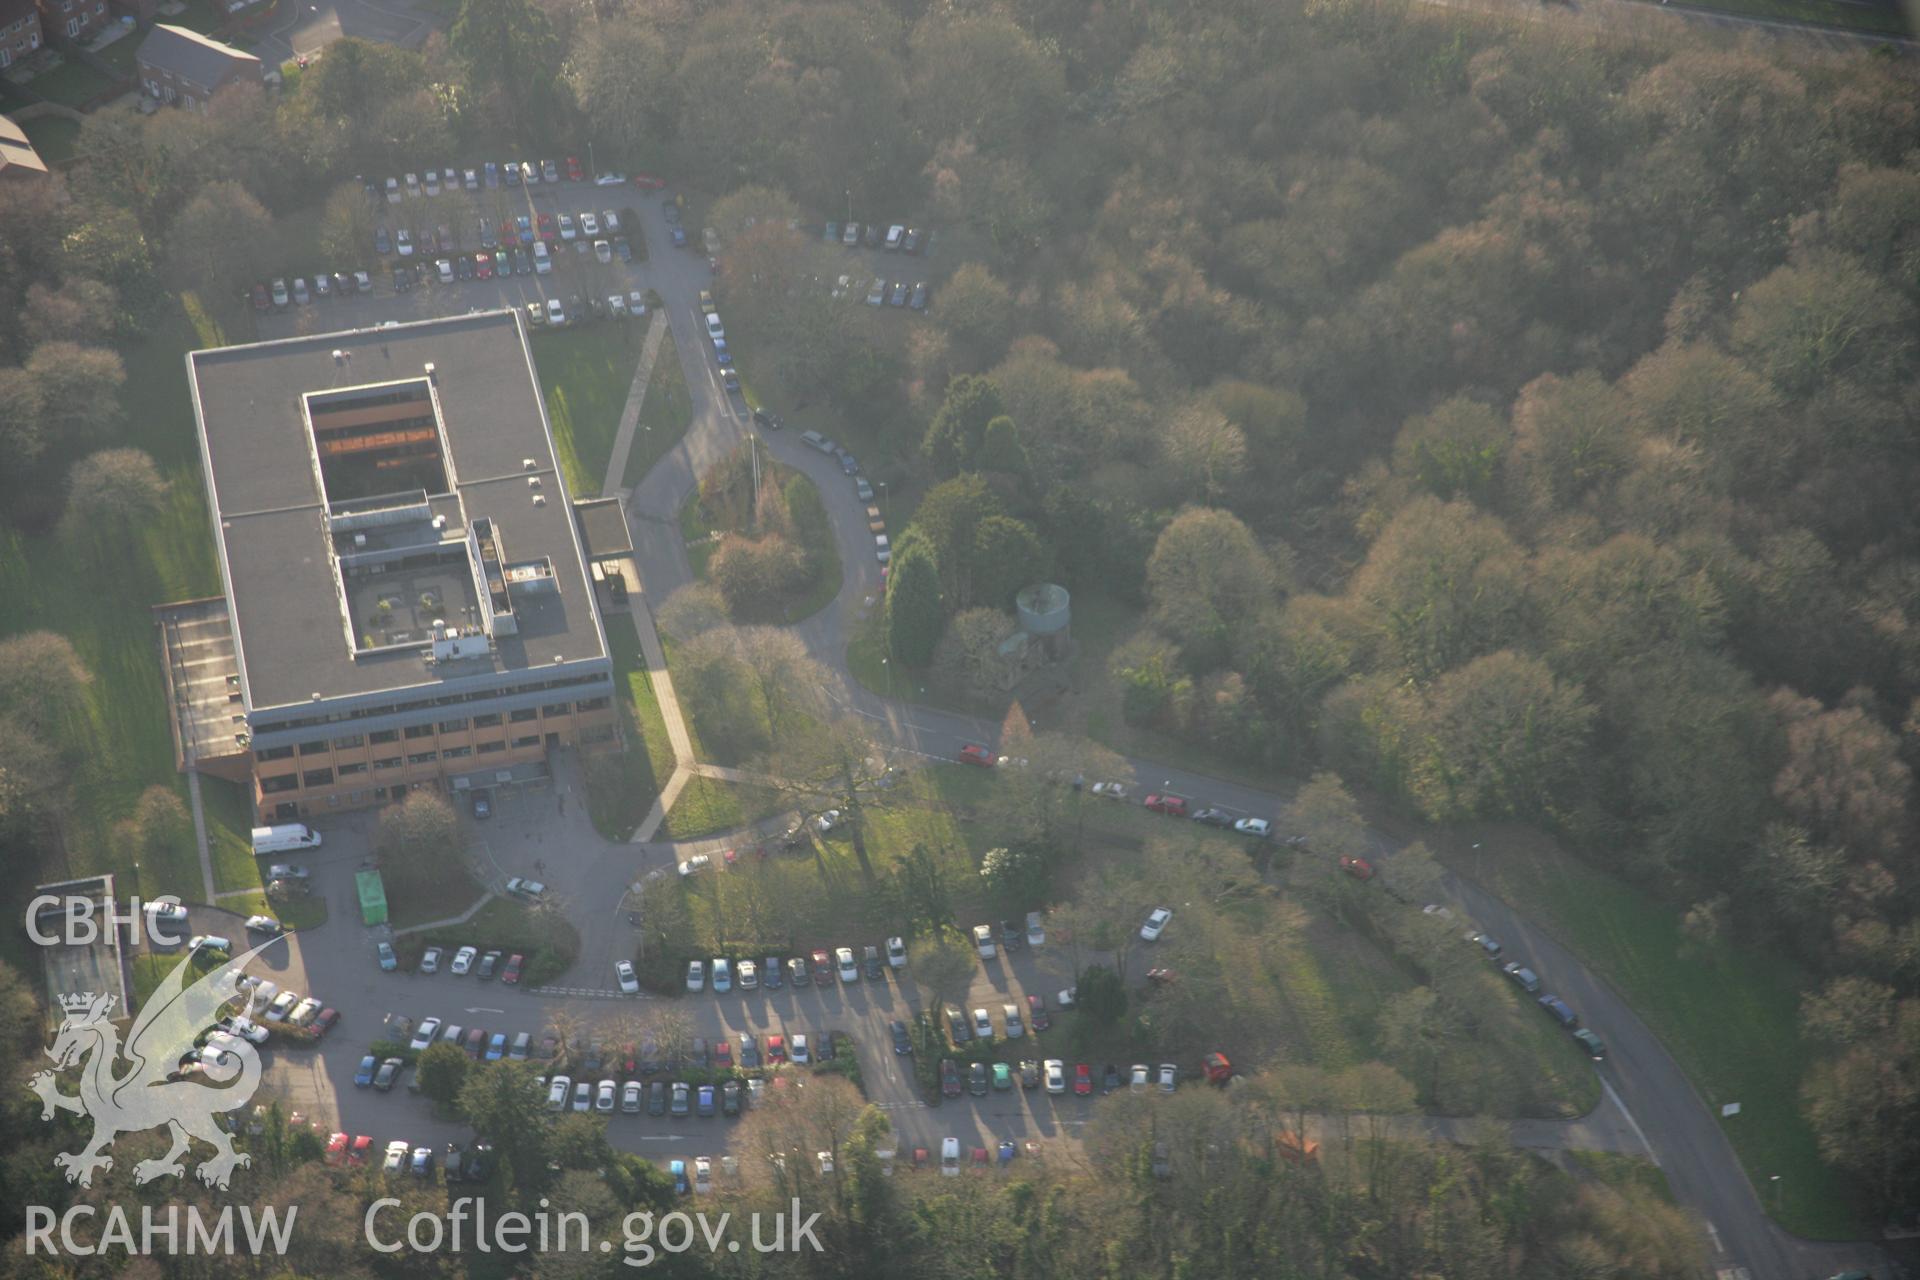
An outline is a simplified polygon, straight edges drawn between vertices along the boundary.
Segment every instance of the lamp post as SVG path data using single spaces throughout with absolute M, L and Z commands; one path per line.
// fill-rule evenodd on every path
M 846 189 L 845 193 L 847 204 L 847 221 L 852 222 L 851 211 L 851 194 L 850 189 Z
M 1777 1219 L 1781 1212 L 1783 1189 L 1782 1175 L 1778 1174 L 1770 1175 L 1770 1180 L 1774 1194 L 1774 1215 Z
M 890 521 L 890 504 L 887 485 L 886 481 L 877 481 L 883 507 L 883 517 Z

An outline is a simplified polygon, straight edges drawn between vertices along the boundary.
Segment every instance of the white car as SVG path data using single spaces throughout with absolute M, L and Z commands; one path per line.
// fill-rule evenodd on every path
M 711 859 L 709 855 L 703 854 L 697 854 L 678 864 L 678 872 L 683 877 L 691 876 L 710 867 Z
M 596 237 L 600 235 L 601 231 L 599 219 L 595 213 L 591 211 L 580 214 L 580 229 L 583 235 L 590 237 Z
M 387 201 L 392 204 L 401 204 L 402 196 L 399 181 L 395 178 L 389 176 L 385 181 L 385 193 Z
M 1108 781 L 1093 784 L 1091 791 L 1094 796 L 1125 802 L 1129 797 L 1130 789 L 1125 783 Z
M 585 1113 L 590 1111 L 593 1105 L 592 1092 L 592 1087 L 587 1081 L 583 1080 L 575 1083 L 572 1104 L 572 1110 L 577 1113 Z
M 789 1038 L 788 1051 L 790 1060 L 795 1064 L 806 1065 L 811 1062 L 809 1041 L 806 1033 L 802 1032 L 791 1033 Z
M 1134 1064 L 1131 1069 L 1129 1087 L 1131 1092 L 1138 1093 L 1146 1092 L 1150 1084 L 1150 1075 L 1149 1068 L 1144 1064 Z
M 725 339 L 725 332 L 717 311 L 703 314 L 708 335 L 713 340 Z
M 562 326 L 567 322 L 563 304 L 558 297 L 548 299 L 546 305 L 546 312 L 549 326 Z
M 268 867 L 267 879 L 310 879 L 310 870 L 304 866 L 293 864 L 273 864 Z M 358 275 L 366 273 L 355 273 Z
M 443 950 L 437 946 L 427 947 L 423 954 L 418 969 L 423 974 L 438 973 Z
M 989 1013 L 983 1006 L 972 1010 L 973 1027 L 975 1038 L 984 1044 L 991 1044 L 995 1038 L 993 1026 Z
M 386 1146 L 381 1169 L 386 1173 L 398 1173 L 403 1172 L 411 1154 L 411 1146 L 406 1140 L 396 1139 L 389 1142 Z
M 617 1085 L 615 1081 L 609 1078 L 600 1080 L 594 1104 L 594 1109 L 604 1114 L 610 1113 L 615 1109 Z
M 705 976 L 704 963 L 699 960 L 691 960 L 688 965 L 686 983 L 688 992 L 697 993 L 705 990 Z
M 814 828 L 822 835 L 832 832 L 841 822 L 841 812 L 836 809 L 829 809 L 816 817 L 813 822 Z
M 556 1075 L 549 1081 L 547 1100 L 547 1110 L 557 1112 L 562 1111 L 566 1108 L 572 1087 L 571 1079 L 564 1075 Z
M 820 1172 L 824 1176 L 831 1175 L 834 1170 L 834 1163 L 832 1153 L 826 1150 L 816 1152 L 816 1158 Z
M 267 915 L 254 915 L 246 918 L 244 922 L 244 928 L 249 931 L 271 934 L 277 934 L 283 932 L 283 925 L 277 920 Z
M 849 947 L 836 948 L 835 957 L 840 981 L 844 984 L 853 984 L 858 982 L 860 976 L 853 952 Z
M 1162 935 L 1171 918 L 1171 910 L 1164 908 L 1156 908 L 1151 913 L 1141 927 L 1139 936 L 1146 941 L 1157 941 Z
M 726 957 L 716 957 L 712 962 L 712 988 L 715 994 L 724 994 L 730 992 L 732 986 L 730 962 Z
M 743 959 L 738 964 L 735 975 L 736 984 L 741 991 L 757 990 L 759 986 L 758 966 L 752 959 Z
M 469 945 L 460 947 L 452 961 L 449 972 L 456 976 L 464 976 L 470 971 L 477 957 L 477 949 L 473 946 Z
M 1258 838 L 1268 838 L 1271 834 L 1272 826 L 1270 820 L 1258 818 L 1245 818 L 1234 822 L 1234 830 L 1241 834 Z
M 597 187 L 623 186 L 627 180 L 624 176 L 615 172 L 609 172 L 596 175 L 594 182 Z
M 1006 1039 L 1022 1038 L 1025 1034 L 1025 1028 L 1017 1005 L 1006 1002 L 1003 1006 L 1003 1014 L 1006 1030 Z
M 1047 1093 L 1057 1095 L 1064 1094 L 1067 1088 L 1063 1061 L 1058 1059 L 1048 1059 L 1043 1064 L 1045 1087 Z
M 537 899 L 546 893 L 547 889 L 543 882 L 514 876 L 508 880 L 505 887 L 508 894 L 528 899 Z
M 615 968 L 616 978 L 623 993 L 631 995 L 639 993 L 640 988 L 634 968 L 631 962 L 623 960 L 616 963 Z
M 298 1000 L 296 994 L 290 991 L 281 991 L 273 1000 L 267 1009 L 264 1016 L 267 1022 L 285 1022 Z
M 903 938 L 898 936 L 888 937 L 886 944 L 886 954 L 889 965 L 896 969 L 904 969 L 908 963 L 908 953 Z
M 879 534 L 874 536 L 876 558 L 878 562 L 884 565 L 890 562 L 891 553 L 889 536 L 885 534 Z
M 418 176 L 413 173 L 407 173 L 404 178 L 404 182 L 406 194 L 411 197 L 417 197 L 421 195 L 421 185 Z
M 853 287 L 851 275 L 841 274 L 831 292 L 831 298 L 836 300 L 844 297 Z
M 958 1176 L 960 1172 L 960 1148 L 958 1138 L 948 1137 L 942 1140 L 940 1163 L 942 1176 Z
M 569 242 L 574 241 L 578 234 L 575 219 L 571 214 L 562 212 L 559 216 L 559 232 L 561 240 Z
M 309 996 L 298 1003 L 289 1015 L 287 1020 L 288 1024 L 297 1027 L 304 1027 L 313 1022 L 320 1012 L 323 1006 L 316 998 Z
M 1029 911 L 1026 917 L 1026 928 L 1027 942 L 1030 948 L 1042 947 L 1045 943 L 1045 931 L 1042 913 L 1038 911 Z
M 709 1157 L 705 1156 L 695 1157 L 694 1166 L 693 1191 L 697 1194 L 706 1194 L 712 1190 L 711 1177 L 711 1162 Z
M 395 246 L 397 254 L 402 257 L 411 257 L 414 251 L 414 245 L 410 231 L 406 228 L 401 228 L 396 232 L 395 241 Z
M 638 1114 L 642 1109 L 642 1083 L 636 1080 L 629 1080 L 622 1088 L 620 1110 L 625 1114 Z
M 432 1045 L 443 1024 L 443 1020 L 438 1017 L 427 1017 L 419 1024 L 409 1045 L 410 1049 L 417 1052 L 422 1051 Z
M 227 1029 L 230 1034 L 240 1037 L 256 1045 L 266 1043 L 269 1034 L 267 1028 L 243 1016 L 235 1016 L 227 1025 Z
M 1178 1070 L 1176 1064 L 1164 1063 L 1159 1066 L 1158 1081 L 1160 1090 L 1164 1093 L 1171 1093 L 1176 1091 Z
M 995 957 L 996 951 L 993 932 L 990 925 L 985 924 L 975 925 L 972 931 L 972 935 L 981 960 L 990 960 Z

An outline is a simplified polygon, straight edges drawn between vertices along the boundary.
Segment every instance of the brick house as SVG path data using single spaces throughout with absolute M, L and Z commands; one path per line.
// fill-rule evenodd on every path
M 42 21 L 34 0 L 0 0 L 0 69 L 4 69 L 36 52 L 43 44 Z
M 166 24 L 156 24 L 143 40 L 136 54 L 137 73 L 144 93 L 157 101 L 202 109 L 219 90 L 232 83 L 263 83 L 264 66 L 259 58 L 186 29 Z
M 43 30 L 48 38 L 64 37 L 78 41 L 88 40 L 105 27 L 111 20 L 105 0 L 37 0 Z

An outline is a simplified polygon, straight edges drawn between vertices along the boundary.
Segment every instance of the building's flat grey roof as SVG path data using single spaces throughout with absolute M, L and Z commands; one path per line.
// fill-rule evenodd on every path
M 499 312 L 197 352 L 188 361 L 246 701 L 252 711 L 309 702 L 315 692 L 328 699 L 434 685 L 449 679 L 604 658 L 607 652 L 528 350 L 514 314 Z M 513 560 L 551 558 L 558 594 L 514 601 L 521 634 L 501 637 L 492 658 L 432 667 L 412 652 L 353 658 L 339 604 L 301 398 L 307 392 L 419 377 L 426 363 L 435 364 L 452 479 L 469 519 L 492 517 Z M 533 505 L 528 475 L 540 476 L 545 505 Z M 336 366 L 336 349 L 352 358 Z
M 185 28 L 157 23 L 142 41 L 136 53 L 137 60 L 186 78 L 208 88 L 219 85 L 223 76 L 250 63 L 253 75 L 261 75 L 262 65 L 258 57 Z

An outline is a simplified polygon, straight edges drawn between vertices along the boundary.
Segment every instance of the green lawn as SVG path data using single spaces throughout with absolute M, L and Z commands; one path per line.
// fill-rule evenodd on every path
M 663 336 L 648 383 L 622 481 L 629 488 L 638 484 L 655 463 L 682 440 L 691 420 L 690 397 L 671 331 Z
M 617 684 L 626 694 L 620 700 L 625 751 L 593 758 L 588 767 L 589 806 L 597 831 L 608 840 L 625 841 L 646 817 L 675 764 L 663 715 L 655 695 L 634 628 L 625 618 L 611 617 L 607 628 Z
M 1677 910 L 1650 902 L 1646 895 L 1568 855 L 1540 834 L 1505 826 L 1462 828 L 1432 841 L 1441 860 L 1488 888 L 1544 926 L 1612 982 L 1674 1055 L 1710 1107 L 1739 1101 L 1742 1113 L 1721 1122 L 1766 1203 L 1772 1174 L 1783 1176 L 1781 1225 L 1798 1234 L 1819 1239 L 1859 1239 L 1866 1226 L 1853 1213 L 1848 1186 L 1819 1157 L 1813 1133 L 1800 1114 L 1798 1089 L 1813 1056 L 1798 1032 L 1798 1007 L 1807 976 L 1781 953 L 1723 942 L 1699 945 L 1682 934 Z
M 324 898 L 312 895 L 291 898 L 277 903 L 271 902 L 262 890 L 241 897 L 223 898 L 218 904 L 222 909 L 243 915 L 264 914 L 275 918 L 292 930 L 315 929 L 327 922 L 328 911 Z
M 262 883 L 260 865 L 253 853 L 251 839 L 253 817 L 248 786 L 203 775 L 201 782 L 202 803 L 217 890 L 221 892 L 259 887 Z
M 411 928 L 431 921 L 456 917 L 464 912 L 483 896 L 485 889 L 469 875 L 462 874 L 456 882 L 442 882 L 429 894 L 416 899 L 383 878 L 388 903 L 389 925 L 396 930 Z M 396 948 L 400 947 L 400 940 L 396 939 Z M 415 954 L 419 948 L 416 938 Z
M 738 783 L 696 775 L 692 777 L 676 799 L 660 835 L 662 839 L 687 840 L 738 829 L 793 807 L 791 799 L 783 792 L 771 787 Z
M 111 88 L 114 82 L 76 59 L 67 58 L 57 67 L 34 77 L 27 87 L 53 101 L 70 107 L 79 108 L 96 96 Z
M 81 127 L 79 122 L 56 116 L 45 116 L 20 123 L 21 127 L 44 161 L 51 167 L 57 168 L 71 161 Z
M 561 464 L 571 493 L 577 497 L 600 496 L 621 414 L 637 365 L 644 328 L 635 325 L 603 324 L 554 331 L 540 330 L 532 334 L 532 346 Z

